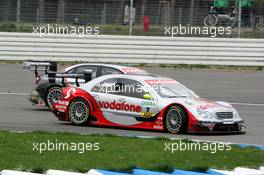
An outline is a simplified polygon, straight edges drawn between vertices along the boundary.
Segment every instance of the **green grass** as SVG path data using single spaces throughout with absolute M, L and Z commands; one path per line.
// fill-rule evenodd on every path
M 180 141 L 171 141 L 165 138 L 153 139 L 145 139 L 121 137 L 108 135 L 101 136 L 97 135 L 82 135 L 66 133 L 47 133 L 43 132 L 23 133 L 13 133 L 2 131 L 0 133 L 0 169 L 12 169 L 36 172 L 42 172 L 48 169 L 56 169 L 72 171 L 85 172 L 92 168 L 96 168 L 119 171 L 129 172 L 134 168 L 140 168 L 152 170 L 168 172 L 175 168 L 190 170 L 206 170 L 207 168 L 230 169 L 240 166 L 253 167 L 264 166 L 264 152 L 253 148 L 246 148 L 242 149 L 232 145 L 231 151 L 219 151 L 213 154 L 208 151 L 177 151 L 173 154 L 168 151 L 164 151 L 165 143 L 175 143 Z M 76 151 L 45 151 L 41 153 L 33 150 L 33 143 L 40 142 L 47 142 L 48 140 L 54 142 L 73 143 L 94 143 L 98 142 L 100 149 L 97 151 L 87 151 L 81 154 Z M 186 140 L 183 142 L 191 142 Z

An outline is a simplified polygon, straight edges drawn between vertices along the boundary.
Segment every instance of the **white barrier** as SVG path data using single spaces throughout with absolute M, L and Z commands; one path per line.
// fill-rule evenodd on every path
M 264 66 L 264 39 L 243 39 L 221 38 L 211 38 L 163 37 L 137 36 L 96 35 L 91 35 L 86 37 L 82 37 L 66 35 L 48 35 L 41 37 L 39 35 L 30 33 L 16 33 L 0 32 L 0 60 L 30 60 L 70 61 L 101 62 L 128 63 L 180 64 L 200 64 L 223 65 L 235 65 L 258 66 Z
M 87 174 L 90 175 L 104 175 L 95 169 L 92 169 L 88 171 Z
M 57 170 L 48 170 L 46 173 L 46 175 L 87 175 L 83 173 L 70 172 Z
M 246 168 L 238 167 L 234 169 L 234 172 L 238 173 L 236 174 L 245 175 L 264 175 L 264 171 L 260 170 Z
M 264 175 L 264 171 L 261 170 L 261 167 L 259 170 L 255 169 L 251 169 L 247 168 L 238 167 L 236 168 L 232 171 L 224 171 L 220 170 L 210 169 L 207 171 L 208 173 L 218 175 Z
M 209 174 L 218 175 L 239 175 L 239 174 L 232 171 L 217 170 L 215 169 L 210 169 L 207 171 Z
M 26 172 L 16 171 L 8 170 L 4 170 L 0 172 L 1 175 L 40 175 L 42 174 L 32 173 Z

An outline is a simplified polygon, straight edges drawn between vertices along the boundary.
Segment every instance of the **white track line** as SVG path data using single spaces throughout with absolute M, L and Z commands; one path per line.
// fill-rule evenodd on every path
M 10 93 L 0 92 L 0 95 L 12 95 L 25 96 L 29 95 L 30 94 L 24 93 Z

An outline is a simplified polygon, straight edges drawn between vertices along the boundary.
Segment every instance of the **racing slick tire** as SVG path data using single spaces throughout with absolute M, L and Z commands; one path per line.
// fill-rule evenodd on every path
M 164 117 L 164 125 L 166 130 L 171 133 L 174 134 L 186 132 L 188 125 L 188 118 L 187 114 L 183 108 L 177 105 L 174 105 L 167 109 L 165 116 Z
M 70 121 L 75 125 L 82 125 L 86 124 L 89 119 L 90 112 L 90 108 L 88 103 L 84 99 L 80 98 L 77 98 L 72 101 L 69 107 L 68 114 Z
M 46 106 L 51 110 L 53 110 L 53 104 L 59 102 L 62 97 L 62 88 L 59 86 L 54 86 L 50 88 L 49 88 L 46 93 L 45 98 Z

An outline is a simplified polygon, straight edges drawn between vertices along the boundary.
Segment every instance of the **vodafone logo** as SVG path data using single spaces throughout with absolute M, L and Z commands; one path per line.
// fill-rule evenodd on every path
M 119 103 L 115 101 L 111 102 L 103 101 L 99 101 L 99 104 L 100 108 L 111 109 L 117 110 L 120 111 L 124 111 L 133 112 L 140 113 L 141 111 L 141 106 L 138 105 L 128 104 L 124 102 L 121 102 Z

